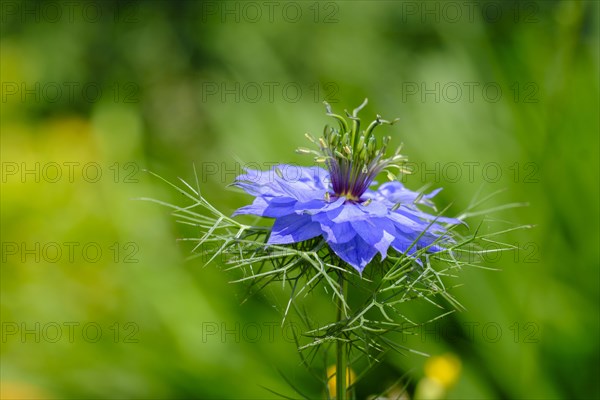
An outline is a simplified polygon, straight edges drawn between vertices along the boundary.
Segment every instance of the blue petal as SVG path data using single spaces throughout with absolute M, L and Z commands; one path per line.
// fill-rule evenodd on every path
M 245 206 L 237 210 L 233 214 L 233 216 L 244 214 L 251 214 L 266 217 L 275 218 L 294 213 L 294 207 L 297 202 L 297 200 L 290 198 L 270 198 L 256 197 L 254 201 L 251 205 Z
M 313 216 L 313 221 L 319 222 L 322 230 L 326 239 L 330 243 L 344 243 L 349 241 L 357 235 L 356 230 L 352 226 L 350 222 L 338 223 L 333 222 L 327 218 L 326 214 L 324 213 Z
M 368 206 L 351 202 L 347 202 L 343 204 L 343 206 L 328 212 L 328 215 L 333 222 L 339 223 L 370 219 L 374 217 L 382 217 L 388 214 L 388 209 L 385 204 L 379 201 L 373 200 Z
M 323 233 L 320 227 L 320 224 L 312 221 L 311 217 L 307 215 L 291 214 L 276 219 L 272 229 L 268 244 L 284 244 L 300 242 L 306 240 L 319 236 Z
M 328 202 L 324 198 L 320 199 L 316 199 L 310 200 L 306 202 L 298 202 L 294 208 L 297 212 L 311 214 L 325 213 L 327 211 L 331 211 L 336 209 L 340 207 L 344 204 L 345 198 L 339 198 L 332 202 Z
M 331 221 L 337 223 L 350 222 L 352 221 L 364 219 L 369 216 L 354 203 L 347 203 L 333 211 L 328 212 L 328 217 L 330 217 Z
M 268 205 L 267 201 L 261 197 L 256 197 L 252 204 L 247 206 L 242 207 L 236 210 L 231 216 L 235 216 L 245 214 L 249 214 L 261 216 L 264 216 L 264 212 Z
M 407 237 L 399 232 L 395 239 L 392 243 L 391 246 L 397 251 L 404 254 L 406 253 L 408 248 L 412 246 L 412 247 L 408 253 L 410 255 L 414 254 L 417 250 L 416 245 L 413 246 L 414 240 Z
M 366 266 L 373 258 L 377 254 L 377 250 L 364 241 L 360 236 L 356 235 L 352 240 L 344 243 L 329 243 L 330 248 L 343 260 L 352 266 L 361 274 Z
M 434 253 L 444 250 L 443 244 L 447 242 L 444 236 L 441 240 L 439 235 L 434 235 L 429 233 L 425 233 L 419 238 L 420 232 L 415 232 L 411 234 L 407 234 L 398 230 L 396 237 L 391 246 L 396 250 L 402 253 L 406 253 L 407 249 L 411 247 L 407 254 L 412 255 L 422 248 L 428 247 L 427 252 Z
M 411 218 L 400 212 L 390 212 L 389 219 L 395 222 L 397 228 L 406 233 L 419 232 L 423 231 L 428 225 L 419 220 Z
M 284 216 L 290 214 L 294 213 L 294 208 L 297 200 L 289 198 L 273 198 L 268 200 L 268 205 L 265 210 L 262 216 L 267 217 L 273 217 L 275 218 Z
M 248 193 L 254 196 L 259 196 L 268 195 L 272 196 L 282 194 L 276 192 L 271 188 L 267 186 L 259 184 L 252 182 L 236 181 L 231 185 L 239 187 Z
M 429 199 L 433 197 L 443 189 L 439 188 L 428 194 L 424 194 L 405 188 L 401 182 L 394 181 L 382 184 L 378 189 L 377 192 L 378 197 L 382 198 L 394 204 L 399 203 L 405 204 L 405 205 L 417 203 L 433 207 L 433 203 Z
M 306 201 L 323 197 L 327 188 L 327 181 L 329 177 L 325 170 L 317 167 L 304 167 L 282 164 L 280 164 L 266 171 L 250 170 L 248 169 L 246 174 L 239 175 L 233 184 L 241 188 L 253 196 L 291 197 L 301 201 Z
M 360 204 L 359 203 L 359 207 L 365 212 L 372 216 L 377 216 L 382 217 L 388 214 L 389 210 L 388 206 L 384 202 L 377 200 L 372 200 L 368 205 Z
M 371 220 L 355 221 L 351 222 L 352 227 L 356 232 L 365 242 L 376 249 L 381 255 L 383 260 L 387 255 L 388 248 L 394 239 L 396 230 L 392 222 L 384 218 L 375 218 Z
M 288 178 L 292 180 L 296 178 L 297 180 L 302 182 L 309 183 L 314 187 L 320 189 L 327 189 L 329 185 L 329 173 L 324 169 L 320 167 L 303 167 L 293 166 L 294 170 L 287 174 L 284 171 L 283 175 Z

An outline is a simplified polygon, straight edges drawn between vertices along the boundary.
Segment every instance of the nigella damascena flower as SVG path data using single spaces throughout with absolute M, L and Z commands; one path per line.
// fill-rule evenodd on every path
M 383 146 L 378 147 L 373 131 L 378 124 L 392 123 L 378 118 L 360 133 L 360 122 L 356 114 L 366 104 L 367 100 L 348 117 L 352 120 L 352 128 L 343 117 L 332 113 L 327 105 L 328 114 L 338 120 L 341 129 L 328 128 L 318 141 L 308 135 L 309 140 L 318 145 L 318 150 L 298 149 L 304 153 L 316 154 L 316 161 L 324 163 L 326 168 L 316 167 L 301 167 L 283 164 L 275 166 L 267 171 L 250 170 L 236 178 L 234 184 L 256 197 L 252 204 L 238 209 L 233 215 L 251 214 L 275 219 L 267 244 L 287 244 L 299 242 L 322 236 L 334 253 L 361 273 L 378 252 L 383 260 L 391 249 L 420 261 L 418 255 L 421 248 L 431 253 L 440 251 L 453 240 L 447 233 L 446 224 L 461 224 L 459 219 L 442 217 L 422 211 L 418 206 L 434 207 L 430 199 L 438 193 L 440 189 L 427 194 L 417 193 L 406 188 L 397 180 L 381 184 L 377 189 L 370 189 L 377 175 L 386 170 L 389 177 L 396 178 L 389 170 L 393 167 L 403 173 L 400 163 L 406 159 L 397 152 L 392 157 L 386 158 L 385 153 L 390 137 L 383 138 Z

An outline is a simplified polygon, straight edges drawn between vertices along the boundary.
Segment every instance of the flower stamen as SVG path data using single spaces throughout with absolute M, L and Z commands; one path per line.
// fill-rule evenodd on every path
M 393 125 L 397 120 L 389 121 L 382 119 L 380 115 L 364 130 L 360 131 L 360 120 L 357 113 L 368 104 L 366 98 L 361 105 L 353 110 L 352 114 L 345 110 L 345 114 L 351 123 L 341 116 L 333 113 L 330 105 L 325 102 L 327 115 L 337 120 L 339 128 L 335 128 L 326 126 L 322 137 L 316 142 L 312 136 L 306 135 L 309 140 L 318 145 L 316 161 L 324 164 L 329 171 L 333 190 L 332 196 L 344 197 L 352 201 L 358 201 L 379 173 L 386 171 L 390 181 L 398 178 L 388 170 L 395 167 L 401 174 L 407 170 L 400 165 L 407 160 L 400 154 L 401 146 L 397 148 L 393 156 L 389 158 L 385 157 L 386 149 L 391 139 L 390 135 L 383 137 L 381 147 L 379 146 L 373 132 L 376 127 L 383 124 Z M 304 149 L 299 152 L 306 153 Z

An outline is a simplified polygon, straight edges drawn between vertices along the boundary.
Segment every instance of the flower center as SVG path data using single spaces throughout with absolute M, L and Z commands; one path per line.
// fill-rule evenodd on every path
M 360 120 L 357 115 L 360 110 L 367 104 L 366 100 L 350 114 L 346 110 L 346 115 L 350 122 L 340 115 L 333 113 L 329 104 L 325 103 L 327 114 L 337 120 L 339 128 L 330 127 L 326 126 L 322 137 L 317 141 L 307 133 L 306 137 L 312 142 L 318 145 L 318 150 L 298 149 L 299 152 L 316 154 L 316 162 L 324 163 L 329 172 L 334 195 L 338 197 L 343 196 L 352 201 L 358 201 L 379 173 L 386 171 L 390 180 L 396 179 L 396 175 L 389 170 L 395 167 L 399 173 L 409 173 L 400 164 L 406 160 L 404 156 L 400 155 L 400 146 L 392 157 L 386 159 L 385 155 L 391 136 L 385 136 L 380 145 L 374 135 L 373 131 L 378 125 L 387 124 L 391 125 L 397 121 L 383 120 L 378 114 L 375 120 L 364 130 L 360 131 Z
M 346 199 L 352 201 L 356 202 L 360 200 L 360 196 L 363 193 L 357 194 L 350 192 L 344 192 L 346 193 L 342 193 L 338 194 L 338 196 L 342 196 L 348 198 Z

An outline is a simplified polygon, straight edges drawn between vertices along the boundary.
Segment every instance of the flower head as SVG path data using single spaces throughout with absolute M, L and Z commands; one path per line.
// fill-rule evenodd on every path
M 425 195 L 407 189 L 398 181 L 384 183 L 374 190 L 370 189 L 377 175 L 387 170 L 389 176 L 394 177 L 389 170 L 393 168 L 403 172 L 400 162 L 404 160 L 397 150 L 393 157 L 385 158 L 386 148 L 390 138 L 385 138 L 380 148 L 372 132 L 376 126 L 388 122 L 379 117 L 361 133 L 357 112 L 365 105 L 366 101 L 349 116 L 352 121 L 352 128 L 342 116 L 332 114 L 328 105 L 327 112 L 339 121 L 340 129 L 326 128 L 324 136 L 317 141 L 308 137 L 319 146 L 317 151 L 301 149 L 303 153 L 315 153 L 317 161 L 324 162 L 326 169 L 315 167 L 302 167 L 280 164 L 267 171 L 250 170 L 236 178 L 234 184 L 256 197 L 252 204 L 238 209 L 233 215 L 252 214 L 275 219 L 267 244 L 287 244 L 299 242 L 322 236 L 334 253 L 361 273 L 378 252 L 384 260 L 391 248 L 418 261 L 417 251 L 424 249 L 429 252 L 443 251 L 443 246 L 451 241 L 444 224 L 460 224 L 461 220 L 433 215 L 420 210 L 418 205 L 434 208 L 430 199 L 438 193 L 439 189 Z

